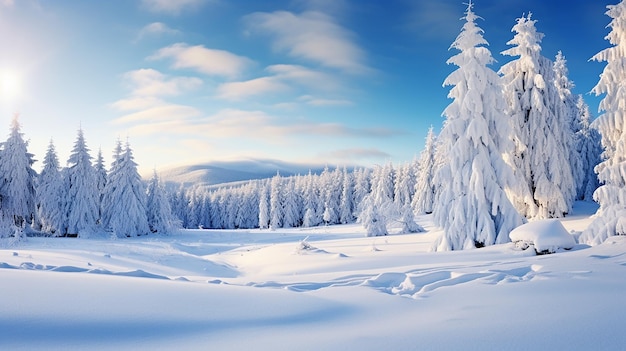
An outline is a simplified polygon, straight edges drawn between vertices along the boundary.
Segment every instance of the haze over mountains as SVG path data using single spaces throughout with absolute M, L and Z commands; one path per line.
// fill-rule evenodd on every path
M 293 163 L 269 159 L 245 159 L 247 160 L 229 161 L 215 161 L 194 165 L 181 166 L 164 169 L 158 172 L 162 180 L 167 183 L 176 183 L 190 185 L 196 184 L 213 185 L 258 179 L 271 178 L 279 172 L 281 176 L 305 175 L 310 171 L 313 173 L 321 173 L 326 165 L 297 163 Z M 335 168 L 335 165 L 328 165 L 329 168 Z M 349 169 L 354 168 L 350 165 Z

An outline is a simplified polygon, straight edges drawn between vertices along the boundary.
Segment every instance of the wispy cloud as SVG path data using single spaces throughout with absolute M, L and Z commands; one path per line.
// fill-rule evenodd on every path
M 235 78 L 241 75 L 244 70 L 254 62 L 248 58 L 237 55 L 227 51 L 207 48 L 201 45 L 191 46 L 185 43 L 178 43 L 159 50 L 147 59 L 152 60 L 157 60 L 169 58 L 173 60 L 172 67 L 176 69 L 192 69 L 207 75 L 218 76 L 229 78 Z
M 323 159 L 334 159 L 354 161 L 354 160 L 371 159 L 389 159 L 391 155 L 383 151 L 377 149 L 371 148 L 353 148 L 349 149 L 343 149 L 325 153 L 321 154 Z
M 154 69 L 138 69 L 124 74 L 124 78 L 132 92 L 132 95 L 141 96 L 169 96 L 178 95 L 184 92 L 194 90 L 198 88 L 203 84 L 202 80 L 196 77 L 169 77 Z
M 321 107 L 324 106 L 350 106 L 355 104 L 352 101 L 344 99 L 329 99 L 319 98 L 309 95 L 303 95 L 298 100 L 302 101 L 308 105 Z
M 125 115 L 112 121 L 115 124 L 142 123 L 149 122 L 150 124 L 161 121 L 173 121 L 171 120 L 181 121 L 200 116 L 202 112 L 194 107 L 174 104 L 165 103 L 161 105 L 158 105 Z
M 296 65 L 292 65 L 280 64 L 267 67 L 266 70 L 271 75 L 245 81 L 237 82 L 227 82 L 220 85 L 217 89 L 216 97 L 222 99 L 234 101 L 238 101 L 255 96 L 280 92 L 292 92 L 300 87 L 317 91 L 338 91 L 341 85 L 336 78 L 328 74 Z
M 146 9 L 151 12 L 158 13 L 168 14 L 173 15 L 178 15 L 183 12 L 189 10 L 196 9 L 205 4 L 214 1 L 210 0 L 141 0 L 142 7 Z
M 263 77 L 246 81 L 238 82 L 230 82 L 220 85 L 217 90 L 217 97 L 221 99 L 236 101 L 242 100 L 252 96 L 276 92 L 285 91 L 290 88 L 275 77 Z
M 136 41 L 138 41 L 151 36 L 174 35 L 180 34 L 180 31 L 171 28 L 165 24 L 161 22 L 153 22 L 143 27 L 138 33 Z
M 371 72 L 371 68 L 366 65 L 366 52 L 357 45 L 354 34 L 337 23 L 329 16 L 323 13 L 315 11 L 304 12 L 300 15 L 284 11 L 269 13 L 260 12 L 248 15 L 245 19 L 251 29 L 266 33 L 274 37 L 274 48 L 279 51 L 284 51 L 290 56 L 315 62 L 324 66 L 355 74 L 361 74 Z
M 212 115 L 201 117 L 196 117 L 197 111 L 187 110 L 180 110 L 179 118 L 159 119 L 155 112 L 137 115 L 123 116 L 120 122 L 156 120 L 156 123 L 140 124 L 136 125 L 131 129 L 134 135 L 146 135 L 166 133 L 170 135 L 197 136 L 218 139 L 238 137 L 236 138 L 256 139 L 268 143 L 280 144 L 290 140 L 313 136 L 323 137 L 358 138 L 387 138 L 405 134 L 403 131 L 381 128 L 356 128 L 336 123 L 319 123 L 308 120 L 286 120 L 258 110 L 245 110 L 228 108 L 223 109 Z M 162 107 L 154 111 L 163 111 Z
M 269 72 L 282 80 L 291 82 L 301 86 L 305 86 L 316 90 L 327 91 L 332 91 L 340 89 L 341 85 L 338 79 L 330 74 L 307 68 L 299 65 L 278 64 L 276 65 L 271 65 L 265 69 Z

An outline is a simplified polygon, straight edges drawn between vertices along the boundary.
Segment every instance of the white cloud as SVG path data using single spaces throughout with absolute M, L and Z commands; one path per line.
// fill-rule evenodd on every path
M 175 35 L 180 34 L 180 31 L 171 28 L 165 24 L 161 22 L 153 22 L 143 27 L 138 33 L 137 40 L 140 40 L 144 38 L 149 36 L 170 35 Z
M 195 9 L 206 3 L 211 1 L 205 0 L 142 0 L 141 3 L 144 8 L 151 12 L 169 14 L 174 15 L 178 15 L 182 12 L 188 10 Z
M 220 85 L 217 90 L 217 97 L 221 99 L 237 101 L 242 100 L 251 96 L 288 90 L 290 88 L 275 77 L 263 77 L 241 82 L 230 82 Z
M 268 33 L 274 37 L 274 46 L 276 50 L 287 52 L 290 56 L 316 62 L 324 66 L 341 70 L 345 72 L 361 74 L 373 71 L 365 63 L 365 53 L 354 41 L 355 35 L 335 22 L 332 18 L 320 12 L 313 11 L 305 12 L 300 15 L 284 11 L 269 13 L 255 13 L 247 16 L 246 20 L 251 28 Z
M 223 109 L 210 116 L 200 117 L 202 112 L 186 106 L 166 105 L 128 115 L 116 120 L 116 123 L 145 122 L 132 127 L 131 132 L 136 135 L 148 135 L 157 134 L 180 135 L 186 137 L 202 137 L 215 139 L 234 138 L 257 139 L 267 143 L 282 144 L 290 140 L 299 140 L 303 137 L 337 137 L 344 138 L 348 137 L 361 138 L 388 138 L 403 134 L 403 132 L 386 128 L 356 128 L 337 123 L 319 123 L 308 120 L 285 120 L 258 110 Z
M 192 69 L 208 75 L 230 78 L 234 78 L 240 75 L 253 61 L 245 57 L 236 55 L 227 51 L 205 48 L 203 45 L 191 46 L 185 43 L 177 43 L 159 50 L 147 59 L 154 60 L 169 58 L 173 60 L 172 67 L 176 69 Z
M 188 106 L 172 104 L 163 104 L 144 109 L 118 118 L 113 121 L 114 124 L 143 123 L 140 127 L 141 130 L 146 127 L 146 122 L 150 124 L 161 121 L 181 121 L 201 115 L 201 111 L 195 108 Z
M 337 150 L 323 154 L 323 159 L 328 159 L 328 158 L 353 161 L 359 159 L 389 159 L 391 155 L 383 151 L 377 149 L 369 148 L 353 148 L 349 149 L 345 149 Z
M 155 97 L 134 96 L 128 98 L 119 100 L 111 104 L 111 108 L 112 107 L 120 111 L 135 111 L 142 110 L 157 106 L 163 105 L 166 103 L 161 100 Z
M 328 99 L 318 98 L 313 96 L 307 95 L 303 95 L 298 100 L 305 102 L 307 105 L 323 107 L 324 106 L 350 106 L 354 104 L 352 101 L 343 99 Z
M 198 88 L 203 84 L 202 80 L 196 77 L 169 77 L 154 69 L 138 69 L 124 74 L 124 78 L 127 82 L 132 91 L 132 94 L 138 96 L 173 96 L 178 95 L 184 92 L 194 90 Z
M 337 78 L 329 74 L 307 68 L 299 65 L 278 64 L 276 65 L 267 66 L 266 70 L 281 79 L 295 83 L 299 85 L 304 86 L 318 90 L 331 91 L 340 89 L 341 85 Z

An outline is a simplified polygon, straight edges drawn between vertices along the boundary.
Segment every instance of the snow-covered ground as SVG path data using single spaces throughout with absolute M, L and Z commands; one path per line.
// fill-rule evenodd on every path
M 16 247 L 0 250 L 0 350 L 66 350 L 71 349 L 176 350 L 435 350 L 439 349 L 488 350 L 620 350 L 626 345 L 623 323 L 626 313 L 626 237 L 614 237 L 596 248 L 578 245 L 572 250 L 539 257 L 528 251 L 519 251 L 511 244 L 466 251 L 432 253 L 428 251 L 437 233 L 428 216 L 417 218 L 428 233 L 367 238 L 359 225 L 273 231 L 187 231 L 175 236 L 159 237 L 151 236 L 120 240 L 30 238 Z M 587 226 L 595 205 L 577 202 L 573 215 L 561 221 L 568 231 L 580 231 Z

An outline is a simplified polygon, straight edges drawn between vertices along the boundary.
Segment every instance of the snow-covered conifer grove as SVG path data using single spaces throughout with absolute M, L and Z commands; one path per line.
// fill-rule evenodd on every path
M 362 223 L 368 236 L 388 235 L 392 226 L 402 232 L 425 231 L 415 220 L 415 215 L 430 215 L 443 232 L 433 245 L 434 250 L 453 250 L 479 247 L 509 242 L 509 232 L 526 221 L 567 216 L 575 200 L 598 201 L 601 206 L 597 218 L 580 239 L 594 245 L 613 235 L 626 234 L 626 110 L 626 94 L 622 83 L 626 78 L 623 65 L 626 30 L 626 2 L 608 6 L 611 33 L 606 37 L 613 46 L 598 53 L 592 60 L 608 63 L 593 92 L 605 96 L 599 107 L 605 112 L 595 121 L 582 95 L 574 95 L 565 54 L 559 51 L 553 62 L 540 53 L 544 35 L 537 30 L 537 21 L 529 14 L 521 16 L 512 27 L 513 37 L 502 55 L 509 60 L 498 68 L 477 21 L 483 19 L 474 13 L 474 3 L 468 2 L 460 32 L 450 47 L 455 52 L 447 63 L 456 67 L 442 83 L 449 87 L 450 104 L 441 112 L 445 120 L 438 135 L 430 127 L 421 156 L 398 167 L 389 162 L 373 167 L 326 167 L 322 172 L 291 176 L 276 175 L 272 178 L 218 185 L 192 184 L 162 184 L 156 171 L 149 181 L 142 180 L 129 143 L 117 143 L 108 170 L 100 149 L 94 161 L 80 128 L 66 167 L 61 167 L 54 144 L 50 142 L 39 174 L 33 169 L 34 155 L 29 153 L 16 115 L 11 124 L 9 136 L 0 148 L 0 200 L 3 227 L 12 227 L 2 237 L 26 234 L 87 237 L 95 235 L 114 238 L 175 232 L 178 228 L 225 229 L 270 229 Z

